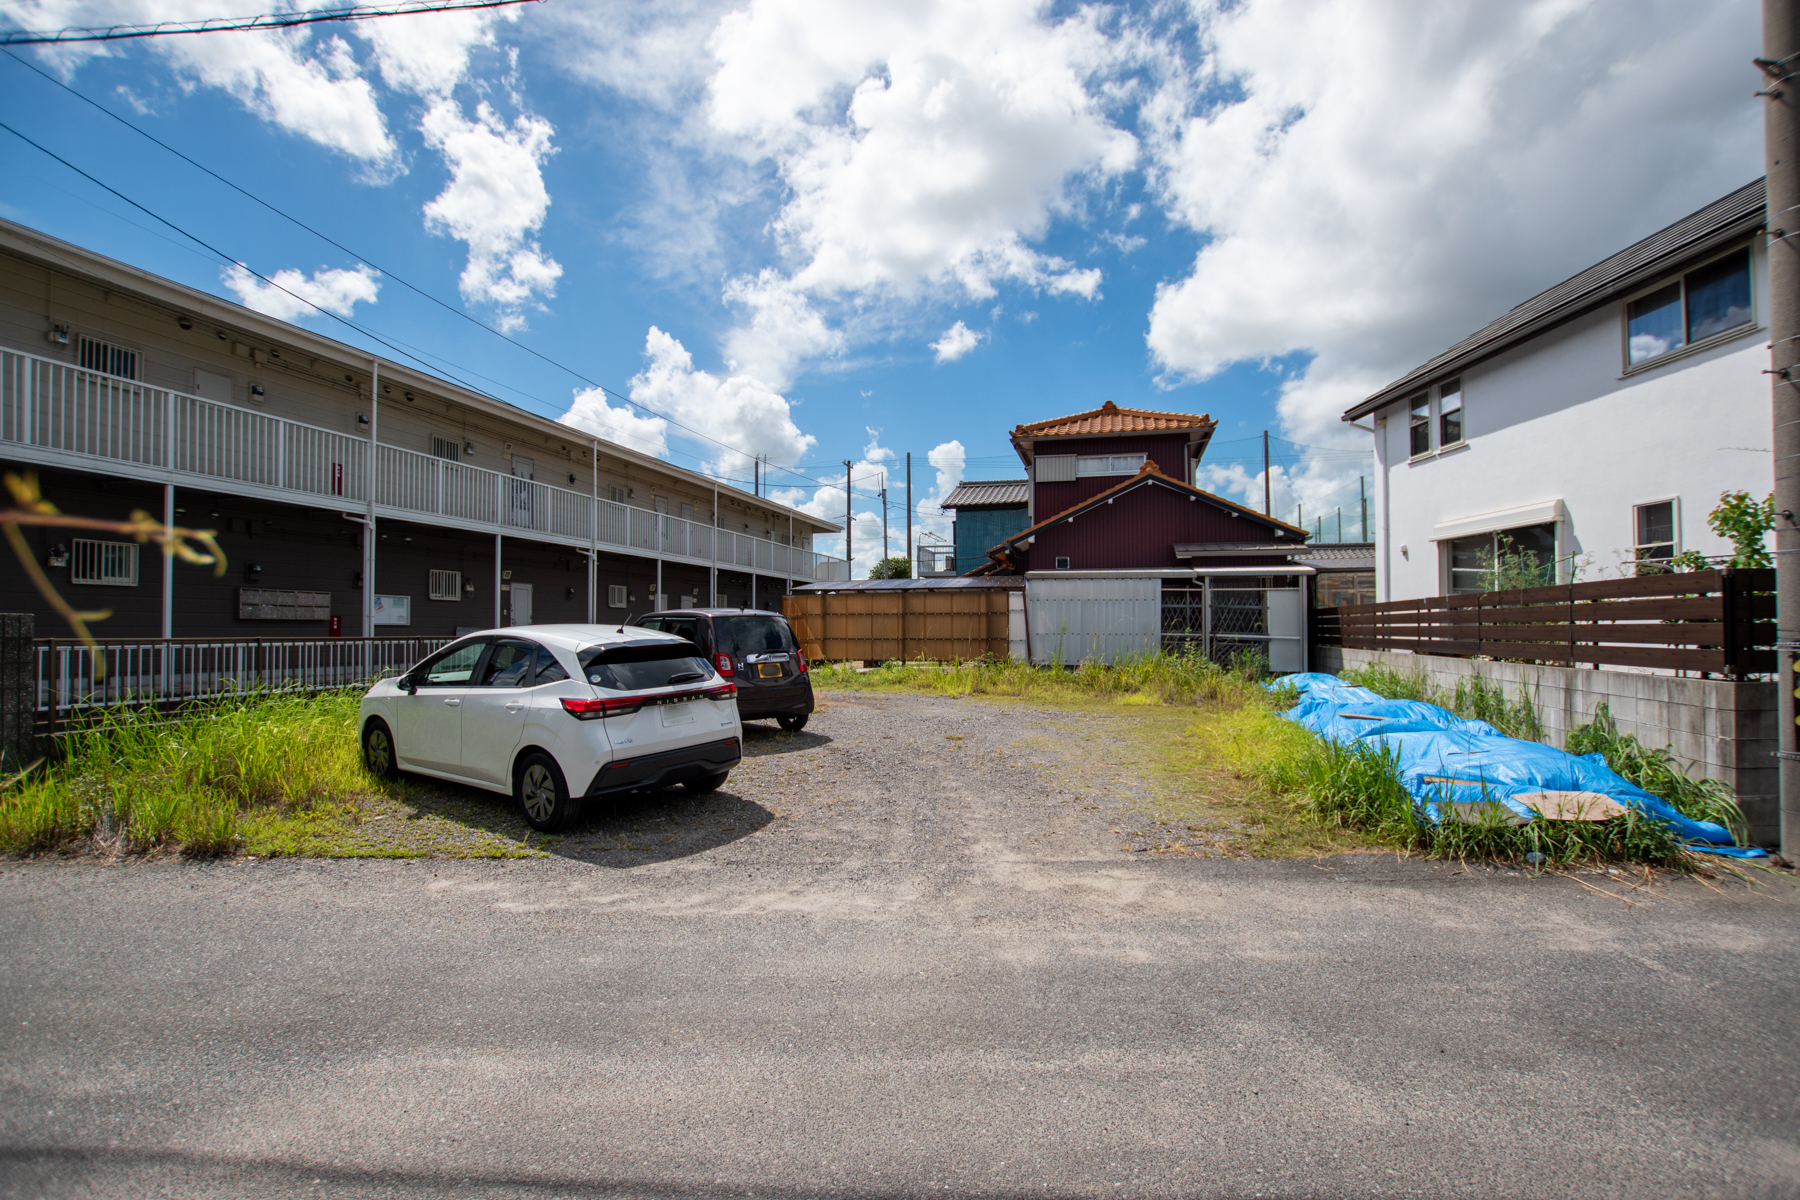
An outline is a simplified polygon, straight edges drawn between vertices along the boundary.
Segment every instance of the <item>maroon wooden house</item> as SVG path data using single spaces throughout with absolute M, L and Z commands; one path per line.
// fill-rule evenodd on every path
M 1217 425 L 1208 416 L 1120 408 L 1109 401 L 1099 409 L 1015 427 L 1011 439 L 1030 476 L 1030 525 L 988 551 L 988 563 L 968 574 L 1020 574 L 1048 571 L 1168 572 L 1212 568 L 1288 567 L 1307 537 L 1306 531 L 1194 486 L 1195 469 Z

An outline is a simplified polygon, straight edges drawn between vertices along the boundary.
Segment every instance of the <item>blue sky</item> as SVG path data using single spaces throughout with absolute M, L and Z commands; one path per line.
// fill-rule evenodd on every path
M 15 62 L 0 57 L 0 109 L 29 136 L 241 262 L 475 387 L 732 479 L 747 477 L 747 454 L 769 455 L 779 497 L 842 519 L 841 459 L 857 461 L 858 560 L 879 544 L 879 508 L 864 496 L 887 470 L 899 529 L 898 464 L 912 451 L 919 526 L 942 527 L 932 500 L 957 479 L 1019 474 L 1005 434 L 1016 423 L 1114 403 L 1213 415 L 1220 423 L 1205 483 L 1260 504 L 1260 431 L 1277 435 L 1276 510 L 1353 505 L 1365 444 L 1335 419 L 1344 407 L 1529 295 L 1760 174 L 1756 7 L 1600 0 L 1425 8 L 1352 0 L 1098 6 L 754 0 L 648 6 L 551 0 L 499 13 L 411 16 L 360 25 L 111 44 L 104 52 L 19 52 L 69 86 L 354 250 L 348 255 L 210 179 Z M 13 220 L 359 344 L 363 335 L 249 279 L 231 287 L 223 263 L 11 136 L 0 133 L 0 211 Z M 219 0 L 14 0 L 0 20 L 32 29 L 225 15 Z M 602 394 L 407 290 L 400 278 L 641 404 Z

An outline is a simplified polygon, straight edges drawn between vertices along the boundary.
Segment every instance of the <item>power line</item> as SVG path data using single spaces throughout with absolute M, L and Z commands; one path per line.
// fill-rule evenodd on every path
M 246 30 L 281 29 L 318 23 L 357 21 L 385 17 L 498 8 L 539 0 L 443 0 L 430 4 L 363 5 L 299 12 L 268 13 L 255 16 L 98 27 L 70 27 L 47 31 L 21 30 L 0 34 L 0 46 L 84 43 Z

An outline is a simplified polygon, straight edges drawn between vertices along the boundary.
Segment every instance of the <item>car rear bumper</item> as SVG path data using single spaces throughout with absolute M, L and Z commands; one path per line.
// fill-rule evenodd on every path
M 588 798 L 624 791 L 665 787 L 722 773 L 734 767 L 742 758 L 741 741 L 733 737 L 697 746 L 621 759 L 601 767 L 583 797 Z
M 753 719 L 772 716 L 808 714 L 814 710 L 814 699 L 809 680 L 803 675 L 798 682 L 779 687 L 764 687 L 740 684 L 737 696 L 738 711 L 741 719 Z

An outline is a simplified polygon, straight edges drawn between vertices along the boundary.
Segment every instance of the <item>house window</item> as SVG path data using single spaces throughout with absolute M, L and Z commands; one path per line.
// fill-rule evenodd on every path
M 79 359 L 82 368 L 135 380 L 137 376 L 138 356 L 136 352 L 83 336 L 80 340 Z
M 1410 416 L 1410 455 L 1415 458 L 1429 453 L 1431 448 L 1431 431 L 1429 393 L 1421 393 L 1409 402 Z
M 434 570 L 429 571 L 429 599 L 440 601 L 459 601 L 462 597 L 462 583 L 460 571 Z
M 626 487 L 610 486 L 607 489 L 607 497 L 610 501 L 622 504 L 626 502 L 629 496 L 629 491 Z
M 626 607 L 628 602 L 627 589 L 626 585 L 608 585 L 608 607 L 617 609 Z
M 1100 456 L 1082 456 L 1077 459 L 1076 477 L 1122 475 L 1135 475 L 1141 470 L 1146 459 L 1146 454 L 1135 454 Z
M 1077 455 L 1040 455 L 1035 459 L 1034 476 L 1036 482 L 1068 482 L 1076 479 Z
M 1668 568 L 1654 565 L 1646 571 L 1646 564 L 1664 564 L 1676 556 L 1676 503 L 1673 499 L 1635 506 L 1636 545 L 1635 554 L 1640 573 L 1656 573 Z
M 1754 318 L 1751 303 L 1749 248 L 1742 248 L 1688 273 L 1684 277 L 1626 303 L 1626 366 L 1634 366 L 1669 352 L 1751 324 Z
M 1055 558 L 1055 569 L 1061 570 L 1066 569 L 1070 569 L 1070 557 L 1064 556 L 1059 556 Z
M 1488 532 L 1443 542 L 1448 570 L 1448 585 L 1451 595 L 1550 585 L 1557 581 L 1555 523 Z
M 448 439 L 432 434 L 431 441 L 431 452 L 434 457 L 449 461 L 457 461 L 461 458 L 462 446 L 460 440 Z
M 1460 379 L 1453 379 L 1441 385 L 1439 405 L 1439 448 L 1455 446 L 1464 440 L 1463 399 Z
M 135 587 L 138 583 L 139 545 L 135 543 L 101 541 L 92 539 L 74 538 L 70 563 L 70 579 L 72 583 L 111 586 Z

